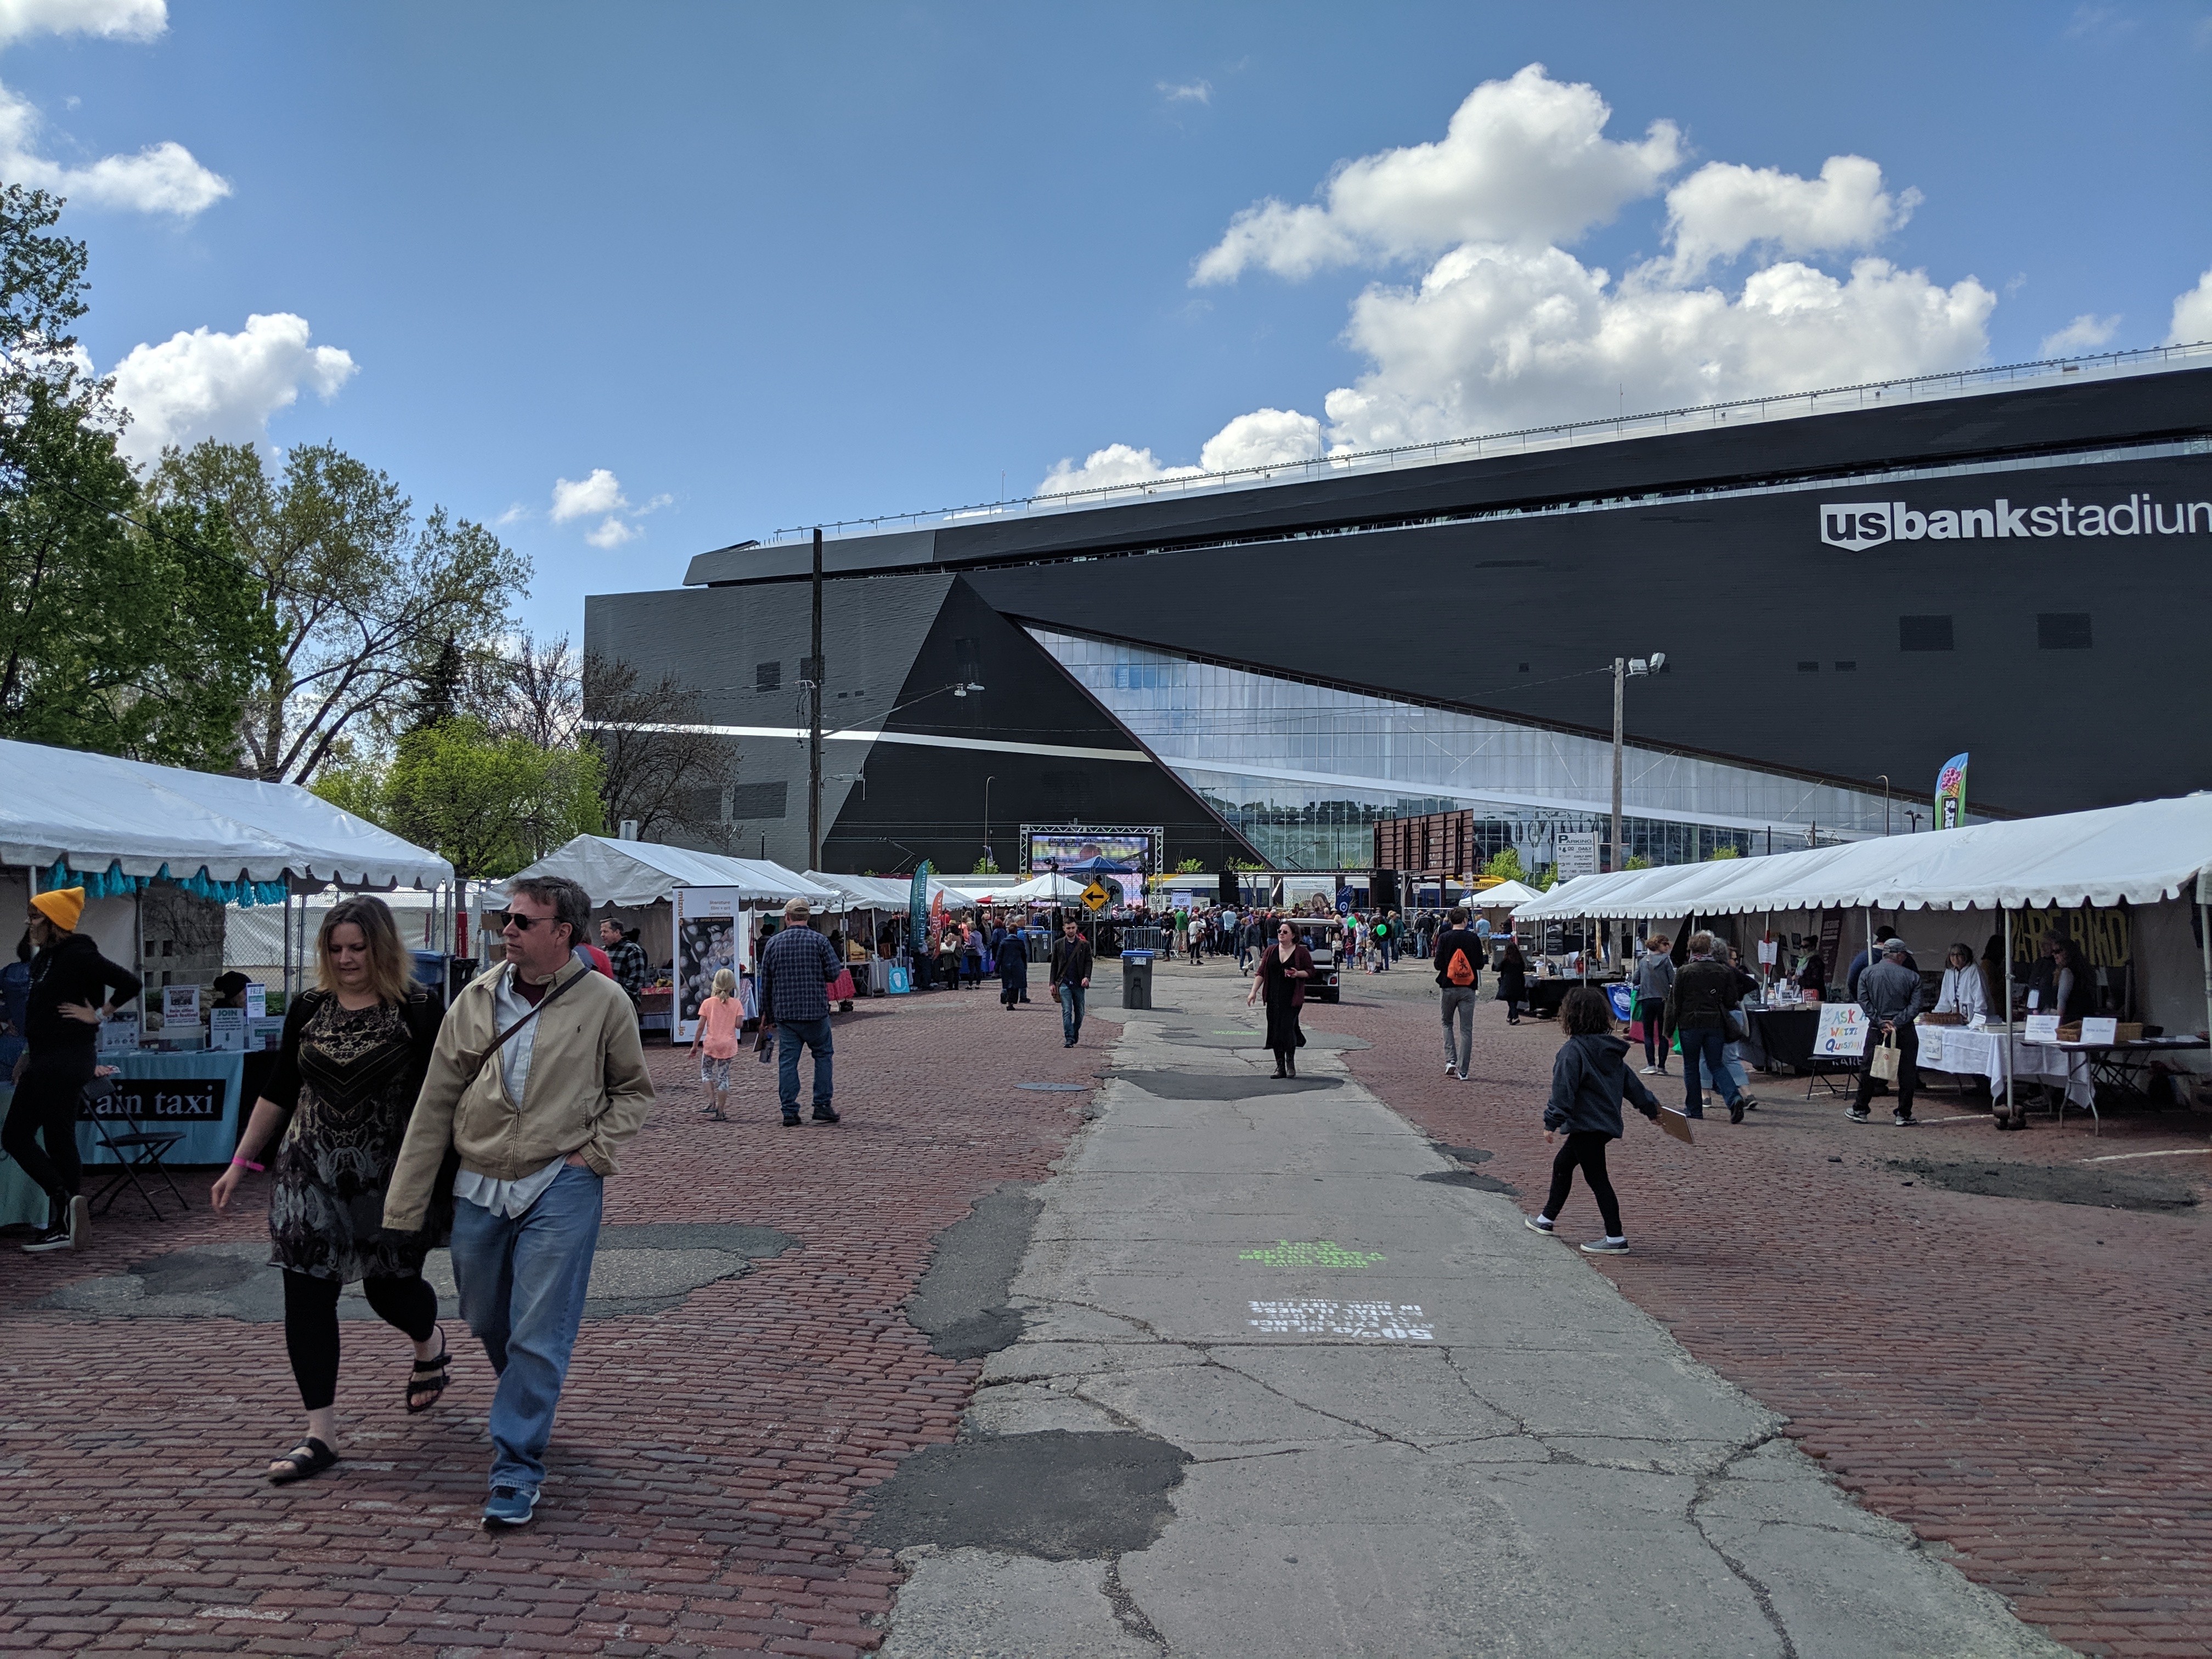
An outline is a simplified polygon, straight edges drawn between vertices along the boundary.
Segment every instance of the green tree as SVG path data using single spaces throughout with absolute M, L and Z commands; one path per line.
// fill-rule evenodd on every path
M 61 203 L 42 192 L 0 185 L 0 735 L 167 763 L 227 770 L 237 762 L 239 719 L 252 684 L 272 662 L 274 627 L 238 561 L 223 515 L 207 507 L 145 501 L 128 465 L 117 453 L 107 383 L 79 374 L 70 325 L 83 313 L 84 246 L 50 234 Z
M 1709 854 L 1707 861 L 1736 859 L 1741 856 L 1741 849 L 1732 845 L 1724 845 L 1717 848 Z
M 160 501 L 221 512 L 279 634 L 269 668 L 257 681 L 241 732 L 251 770 L 265 780 L 303 781 L 312 777 L 345 738 L 365 730 L 380 737 L 424 712 L 442 672 L 451 678 L 454 656 L 471 661 L 492 656 L 513 601 L 524 592 L 531 567 L 481 525 L 453 519 L 440 507 L 417 522 L 410 501 L 387 476 L 326 443 L 288 451 L 281 477 L 270 477 L 254 445 L 208 441 L 165 451 L 149 483 Z
M 1636 871 L 1652 867 L 1650 861 L 1648 858 L 1639 854 L 1632 854 L 1626 860 L 1623 866 L 1625 871 Z
M 388 768 L 337 767 L 313 787 L 325 798 L 449 859 L 460 876 L 495 879 L 513 873 L 574 836 L 601 830 L 599 758 L 590 747 L 544 749 L 519 736 L 497 736 L 473 716 L 464 716 L 410 730 L 398 739 Z
M 976 860 L 969 873 L 975 875 L 995 876 L 1001 872 L 994 859 L 987 853 Z
M 1501 880 L 1526 881 L 1526 878 L 1516 849 L 1508 846 L 1486 861 L 1483 874 Z

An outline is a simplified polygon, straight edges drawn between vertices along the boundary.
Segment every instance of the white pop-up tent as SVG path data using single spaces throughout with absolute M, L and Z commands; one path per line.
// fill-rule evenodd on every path
M 811 871 L 805 872 L 806 879 L 835 890 L 844 896 L 842 908 L 880 910 L 904 914 L 910 907 L 911 878 L 858 876 Z M 927 892 L 947 911 L 974 908 L 974 902 L 965 893 L 933 877 L 927 883 Z
M 2137 959 L 2144 963 L 2145 1012 L 2162 1023 L 2180 1021 L 2194 994 L 2185 988 L 2192 965 L 2201 971 L 2206 1026 L 2212 1026 L 2212 792 L 2111 808 L 1867 841 L 1788 854 L 1579 878 L 1515 910 L 1515 920 L 1651 919 L 1778 912 L 1856 910 L 1871 913 L 1972 912 L 2001 914 L 2009 973 L 2012 916 L 2021 908 L 2130 906 L 2137 918 Z M 2199 906 L 2193 943 L 2184 905 Z
M 1518 881 L 1509 879 L 1469 895 L 1463 902 L 1470 908 L 1480 910 L 1510 909 L 1540 897 L 1541 892 Z
M 1787 854 L 1578 878 L 1517 908 L 1516 919 L 1662 917 L 1756 911 L 1835 908 L 1997 910 L 2029 907 L 2142 904 L 2183 898 L 2212 862 L 2212 793 L 2112 808 L 1862 842 Z
M 198 772 L 0 739 L 0 862 L 47 872 L 61 864 L 64 877 L 161 878 L 223 888 L 326 882 L 365 888 L 434 887 L 452 880 L 453 871 L 444 859 L 323 801 L 304 787 Z M 282 894 L 222 893 L 248 902 L 277 902 Z
M 678 887 L 708 887 L 732 890 L 746 902 L 784 902 L 796 896 L 822 908 L 840 908 L 844 896 L 835 888 L 769 861 L 706 853 L 662 844 L 587 835 L 576 837 L 508 879 L 507 884 L 528 877 L 561 877 L 574 881 L 590 895 L 594 905 L 637 909 L 665 898 Z

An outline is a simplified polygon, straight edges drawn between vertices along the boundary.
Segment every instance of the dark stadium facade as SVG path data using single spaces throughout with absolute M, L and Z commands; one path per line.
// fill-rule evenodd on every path
M 824 544 L 824 865 L 836 870 L 970 869 L 987 848 L 1011 868 L 1023 825 L 1160 825 L 1165 862 L 1363 868 L 1376 818 L 1472 808 L 1484 843 L 1546 864 L 1558 836 L 1606 827 L 1613 658 L 1665 654 L 1663 671 L 1628 683 L 1627 845 L 1657 863 L 1925 826 L 1927 795 L 1948 757 L 1970 752 L 1969 810 L 1978 815 L 2041 814 L 2187 792 L 2212 784 L 2212 698 L 2201 653 L 2212 603 L 2212 368 L 2186 352 L 1912 382 L 1290 468 L 1276 477 L 1202 481 L 832 532 Z M 586 648 L 695 689 L 699 723 L 737 746 L 741 783 L 699 805 L 700 843 L 804 860 L 811 544 L 797 537 L 697 555 L 679 588 L 587 599 Z

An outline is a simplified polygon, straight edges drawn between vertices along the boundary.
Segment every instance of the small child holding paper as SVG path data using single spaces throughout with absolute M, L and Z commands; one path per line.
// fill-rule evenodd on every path
M 1601 1238 L 1579 1247 L 1593 1255 L 1628 1254 L 1617 1197 L 1605 1166 L 1607 1144 L 1622 1136 L 1624 1097 L 1653 1121 L 1661 1121 L 1660 1104 L 1626 1064 L 1629 1043 L 1613 1034 L 1613 1010 L 1604 992 L 1584 984 L 1567 992 L 1559 1019 L 1566 1037 L 1554 1060 L 1551 1094 L 1543 1116 L 1547 1143 L 1563 1130 L 1565 1137 L 1554 1162 L 1550 1192 L 1540 1213 L 1523 1219 L 1530 1230 L 1549 1236 L 1570 1192 L 1574 1171 L 1579 1166 L 1598 1206 L 1606 1231 Z

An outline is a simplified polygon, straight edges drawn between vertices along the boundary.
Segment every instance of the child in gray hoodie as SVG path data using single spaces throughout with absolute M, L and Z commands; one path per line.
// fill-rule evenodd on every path
M 1544 1115 L 1547 1141 L 1563 1130 L 1565 1139 L 1555 1158 L 1550 1193 L 1540 1213 L 1524 1221 L 1532 1231 L 1548 1235 L 1570 1192 L 1574 1170 L 1579 1166 L 1600 1210 L 1606 1232 L 1601 1239 L 1579 1247 L 1590 1255 L 1628 1254 L 1617 1199 L 1606 1169 L 1607 1144 L 1622 1136 L 1624 1096 L 1650 1119 L 1656 1120 L 1659 1103 L 1627 1066 L 1628 1043 L 1613 1034 L 1612 1008 L 1604 993 L 1586 984 L 1568 992 L 1559 1018 L 1566 1038 L 1555 1058 L 1551 1092 Z

